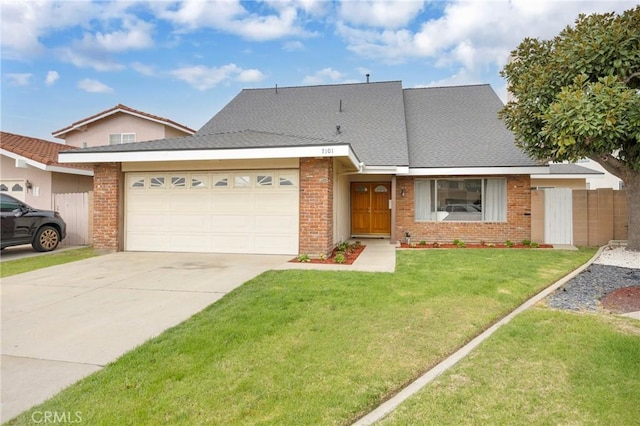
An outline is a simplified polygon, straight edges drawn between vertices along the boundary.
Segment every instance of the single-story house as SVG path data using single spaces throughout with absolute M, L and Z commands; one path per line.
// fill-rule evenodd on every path
M 182 137 L 194 134 L 195 130 L 169 119 L 131 108 L 121 104 L 77 121 L 59 130 L 52 132 L 53 136 L 64 140 L 66 145 L 82 148 L 135 142 L 168 138 Z
M 93 168 L 86 165 L 70 164 L 62 164 L 58 162 L 58 153 L 67 150 L 75 149 L 72 147 L 41 139 L 5 132 L 0 132 L 0 150 L 1 158 L 0 171 L 0 190 L 19 199 L 36 208 L 45 209 L 53 209 L 52 195 L 59 193 L 91 191 L 93 185 Z
M 316 255 L 330 251 L 336 244 L 351 237 L 389 238 L 392 243 L 410 234 L 413 241 L 518 241 L 531 238 L 531 174 L 548 173 L 548 166 L 532 160 L 514 145 L 514 138 L 496 115 L 503 104 L 489 85 L 404 89 L 400 81 L 296 87 L 278 87 L 244 90 L 192 136 L 89 148 L 59 154 L 61 162 L 94 165 L 94 246 L 100 249 L 154 251 L 306 254 Z

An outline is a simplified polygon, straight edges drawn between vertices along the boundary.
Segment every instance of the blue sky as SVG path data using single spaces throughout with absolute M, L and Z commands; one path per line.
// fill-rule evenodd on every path
M 51 140 L 51 132 L 121 103 L 144 112 L 165 117 L 197 130 L 244 88 L 364 82 L 368 72 L 372 81 L 402 80 L 405 88 L 487 83 L 506 101 L 505 81 L 498 74 L 512 51 L 524 37 L 551 38 L 582 13 L 622 12 L 635 6 L 637 1 L 529 1 L 353 1 L 281 0 L 259 1 L 101 1 L 1 0 L 1 129 L 5 131 Z

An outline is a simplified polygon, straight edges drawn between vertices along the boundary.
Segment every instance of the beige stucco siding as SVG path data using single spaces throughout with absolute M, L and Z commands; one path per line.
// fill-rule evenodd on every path
M 74 131 L 69 133 L 65 140 L 67 145 L 83 148 L 85 143 L 87 147 L 91 147 L 109 145 L 109 134 L 116 133 L 134 133 L 136 136 L 136 142 L 151 140 L 161 139 L 165 138 L 165 125 L 155 122 L 130 115 L 130 114 L 119 113 L 89 124 L 85 131 Z
M 335 161 L 334 172 L 334 230 L 333 243 L 337 244 L 350 238 L 350 222 L 351 218 L 350 211 L 350 182 L 349 175 L 345 175 L 345 171 L 344 167 L 340 165 L 338 161 Z
M 51 190 L 52 186 L 51 181 L 51 173 L 31 166 L 24 168 L 16 168 L 14 159 L 6 156 L 2 156 L 1 165 L 1 170 L 0 179 L 20 179 L 29 180 L 33 187 L 25 193 L 25 202 L 35 208 L 44 209 L 51 209 Z
M 587 189 L 586 182 L 585 178 L 577 178 L 555 179 L 537 179 L 533 177 L 531 179 L 531 184 L 532 188 L 558 188 L 581 189 Z
M 52 173 L 52 193 L 56 194 L 65 193 L 78 193 L 92 191 L 93 189 L 93 177 L 89 176 L 75 175 L 63 173 Z

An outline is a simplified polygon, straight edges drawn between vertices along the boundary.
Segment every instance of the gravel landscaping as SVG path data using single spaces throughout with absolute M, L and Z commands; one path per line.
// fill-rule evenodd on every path
M 624 247 L 613 247 L 605 249 L 596 261 L 581 273 L 545 299 L 548 307 L 578 311 L 598 311 L 601 307 L 599 302 L 602 298 L 616 290 L 640 286 L 640 253 L 627 251 Z

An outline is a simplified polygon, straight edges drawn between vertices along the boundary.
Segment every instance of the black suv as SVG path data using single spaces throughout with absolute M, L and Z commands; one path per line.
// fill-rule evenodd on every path
M 1 249 L 11 246 L 26 244 L 31 244 L 36 251 L 46 252 L 54 250 L 66 235 L 66 224 L 58 212 L 35 209 L 7 194 L 0 194 L 1 232 L 0 237 Z

